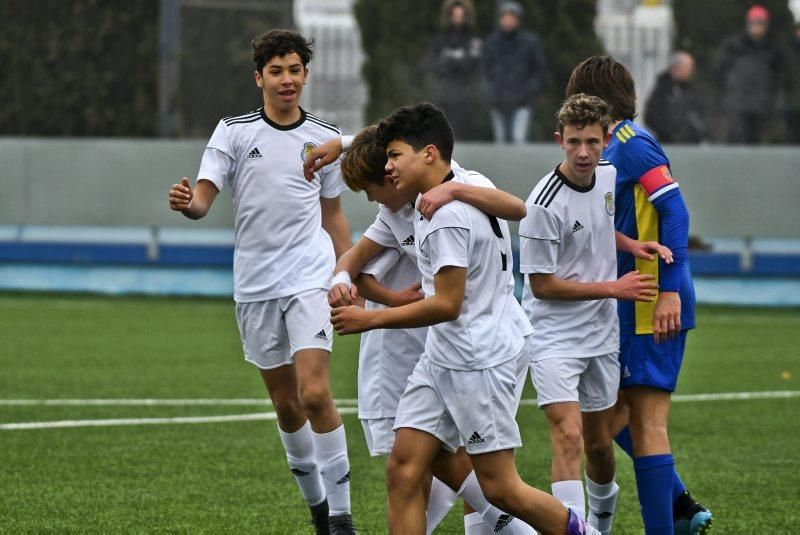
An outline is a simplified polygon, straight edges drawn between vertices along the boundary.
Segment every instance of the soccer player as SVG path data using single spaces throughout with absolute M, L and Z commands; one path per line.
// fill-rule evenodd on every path
M 335 280 L 329 296 L 331 306 L 345 306 L 355 301 L 356 293 L 349 280 L 355 278 L 361 295 L 369 297 L 365 308 L 372 310 L 420 301 L 419 284 L 422 276 L 417 266 L 414 235 L 415 192 L 397 190 L 385 171 L 387 161 L 385 148 L 377 141 L 377 126 L 370 126 L 354 137 L 342 162 L 342 174 L 347 185 L 354 191 L 365 191 L 369 200 L 381 202 L 376 219 L 353 248 L 338 259 Z M 427 327 L 404 329 L 379 329 L 362 333 L 359 360 L 359 413 L 371 455 L 388 455 L 394 440 L 394 424 L 398 401 L 424 348 Z M 466 535 L 483 534 L 488 530 L 505 534 L 531 534 L 533 529 L 489 504 L 481 491 L 463 447 L 454 455 L 442 454 L 434 472 L 448 482 L 433 478 L 427 504 L 427 533 L 431 532 L 451 508 L 458 495 L 465 497 L 465 531 Z M 489 214 L 521 220 L 525 212 L 524 203 L 514 196 L 491 187 L 490 181 L 478 173 L 467 171 L 461 175 L 479 186 L 452 180 L 429 191 L 419 205 L 430 213 L 456 196 Z M 520 308 L 517 318 L 527 336 L 533 331 Z M 529 359 L 527 355 L 519 361 L 518 371 L 523 385 Z M 321 147 L 321 152 L 341 150 L 332 141 Z
M 688 237 L 689 215 L 676 182 L 672 179 L 669 161 L 661 147 L 647 131 L 634 123 L 636 95 L 633 79 L 625 67 L 612 57 L 594 56 L 583 61 L 572 72 L 566 91 L 568 96 L 583 93 L 596 96 L 606 101 L 611 108 L 612 134 L 603 156 L 617 169 L 615 226 L 618 231 L 630 238 L 661 243 L 673 251 L 674 263 L 645 262 L 623 251 L 618 253 L 618 273 L 623 274 L 634 270 L 657 277 L 659 292 L 654 302 L 620 302 L 618 308 L 621 329 L 620 360 L 622 367 L 621 398 L 629 412 L 630 425 L 618 433 L 614 440 L 633 458 L 639 496 L 647 534 L 704 533 L 713 521 L 711 512 L 691 498 L 675 469 L 667 431 L 671 395 L 676 386 L 688 330 L 695 327 L 694 309 L 695 295 L 686 255 Z
M 529 275 L 530 286 L 524 288 L 523 306 L 537 333 L 533 338 L 532 379 L 538 395 L 538 404 L 545 412 L 551 432 L 553 495 L 581 516 L 585 515 L 584 488 L 580 478 L 581 450 L 586 451 L 586 480 L 589 498 L 589 524 L 604 533 L 610 532 L 618 490 L 615 480 L 615 465 L 611 427 L 620 379 L 619 332 L 615 299 L 651 301 L 655 293 L 654 276 L 630 272 L 617 280 L 614 216 L 615 169 L 601 158 L 602 149 L 608 138 L 609 116 L 607 106 L 600 98 L 579 94 L 568 97 L 557 114 L 558 131 L 553 136 L 564 152 L 564 160 L 535 186 L 526 203 L 527 214 L 520 224 L 520 272 Z
M 416 366 L 398 406 L 395 424 L 396 435 L 387 466 L 388 510 L 390 529 L 396 533 L 425 533 L 425 502 L 421 483 L 443 448 L 454 453 L 464 443 L 481 487 L 489 502 L 546 534 L 598 533 L 554 498 L 525 484 L 518 475 L 514 460 L 514 449 L 522 444 L 515 419 L 516 407 L 517 367 L 525 345 L 523 331 L 514 319 L 516 302 L 510 286 L 511 246 L 507 224 L 457 199 L 436 211 L 429 221 L 424 216 L 414 217 L 415 243 L 425 299 L 399 307 L 368 311 L 355 306 L 339 307 L 332 310 L 332 322 L 341 335 L 375 329 L 430 326 L 424 352 Z M 386 168 L 398 189 L 422 194 L 463 172 L 451 168 L 453 133 L 442 111 L 428 103 L 402 108 L 380 123 L 378 135 L 389 157 Z
M 291 470 L 310 509 L 318 533 L 353 533 L 349 489 L 350 476 L 345 431 L 329 387 L 329 363 L 333 335 L 326 296 L 336 257 L 350 247 L 348 226 L 340 207 L 339 193 L 345 189 L 336 166 L 321 170 L 318 181 L 308 183 L 300 178 L 300 165 L 308 150 L 340 135 L 338 128 L 299 108 L 299 99 L 308 74 L 312 43 L 294 32 L 275 30 L 254 39 L 255 81 L 262 94 L 264 106 L 251 113 L 220 120 L 206 148 L 194 188 L 186 177 L 169 190 L 170 207 L 193 220 L 205 217 L 219 191 L 227 184 L 233 197 L 235 224 L 234 269 L 234 299 L 245 359 L 258 367 L 277 414 L 279 432 Z

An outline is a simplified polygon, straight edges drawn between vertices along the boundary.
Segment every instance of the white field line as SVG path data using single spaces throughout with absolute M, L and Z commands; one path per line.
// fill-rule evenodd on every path
M 191 399 L 148 399 L 0 399 L 0 406 L 158 406 L 272 406 L 268 399 L 256 398 L 227 399 L 223 398 Z M 771 399 L 800 397 L 800 390 L 780 391 L 738 392 L 673 395 L 672 402 L 680 402 L 743 400 Z M 340 406 L 357 405 L 357 399 L 335 399 L 335 403 Z M 536 399 L 522 399 L 521 405 L 536 405 Z
M 278 416 L 273 412 L 259 413 L 232 415 L 191 417 L 157 418 L 113 419 L 81 420 L 69 420 L 4 424 L 0 425 L 0 430 L 19 430 L 88 427 L 109 426 L 125 426 L 171 424 L 190 424 L 238 422 L 264 420 L 275 420 Z M 352 407 L 338 409 L 340 414 L 357 414 L 357 408 Z
M 0 424 L 0 430 L 10 430 L 131 425 L 180 424 L 237 422 L 259 420 L 276 420 L 276 414 L 272 412 L 237 415 L 162 418 L 71 420 Z M 261 399 L 196 399 L 181 400 L 135 399 L 104 400 L 100 399 L 73 400 L 19 400 L 0 400 L 0 405 L 13 406 L 25 405 L 54 406 L 118 406 L 122 405 L 133 406 L 175 406 L 198 405 L 210 406 L 215 405 L 269 405 L 268 401 Z M 783 391 L 743 392 L 675 395 L 671 398 L 675 402 L 688 402 L 772 399 L 800 398 L 800 390 Z M 357 414 L 357 407 L 340 407 L 339 414 Z M 338 405 L 353 405 L 357 401 L 350 399 L 335 400 Z M 522 399 L 521 405 L 530 406 L 536 404 L 536 399 Z

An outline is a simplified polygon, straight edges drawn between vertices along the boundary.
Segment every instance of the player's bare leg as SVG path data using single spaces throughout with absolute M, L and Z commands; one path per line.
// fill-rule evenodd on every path
M 470 457 L 462 446 L 454 453 L 441 449 L 432 462 L 432 470 L 434 475 L 458 494 L 464 500 L 465 534 L 492 532 L 510 535 L 535 535 L 534 529 L 520 520 L 494 506 L 486 499 L 474 473 Z
M 544 535 L 562 535 L 566 533 L 581 533 L 577 531 L 570 531 L 570 525 L 575 524 L 576 528 L 582 523 L 578 517 L 570 515 L 567 509 L 554 497 L 524 483 L 517 472 L 514 459 L 514 451 L 509 449 L 470 456 L 481 487 L 488 500 L 495 506 L 517 517 L 538 530 Z M 587 533 L 595 533 L 587 526 Z
M 396 431 L 395 441 L 386 466 L 386 479 L 388 499 L 388 520 L 390 532 L 398 534 L 423 534 L 426 530 L 426 503 L 422 484 L 433 460 L 442 447 L 441 441 L 429 433 L 410 428 L 401 428 Z
M 558 402 L 549 404 L 543 407 L 550 429 L 550 437 L 552 453 L 551 470 L 551 476 L 553 496 L 557 498 L 567 507 L 572 509 L 585 519 L 585 500 L 580 469 L 583 451 L 582 422 L 580 410 L 578 402 Z
M 630 414 L 630 424 L 633 441 L 634 455 L 637 457 L 671 453 L 667 429 L 671 396 L 670 392 L 644 386 L 634 386 L 626 389 L 626 398 Z
M 329 384 L 329 352 L 319 349 L 307 349 L 295 352 L 293 364 L 269 370 L 261 370 L 262 377 L 272 399 L 290 467 L 311 509 L 316 523 L 323 522 L 329 512 L 332 525 L 340 520 L 345 524 L 345 532 L 353 531 L 350 513 L 349 481 L 350 477 L 345 434 L 341 419 L 333 402 Z
M 615 481 L 616 464 L 613 445 L 612 424 L 615 414 L 614 407 L 601 411 L 582 413 L 583 426 L 584 448 L 586 456 L 586 487 L 588 498 L 587 520 L 589 524 L 604 533 L 610 532 L 616 505 L 619 488 Z

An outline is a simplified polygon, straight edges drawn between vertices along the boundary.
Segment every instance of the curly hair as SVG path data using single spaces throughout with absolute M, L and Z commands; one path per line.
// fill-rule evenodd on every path
M 613 120 L 627 119 L 632 120 L 636 117 L 636 94 L 634 81 L 629 71 L 612 56 L 594 56 L 583 60 L 573 71 L 567 85 L 566 96 L 571 96 L 580 93 L 596 96 L 604 100 L 610 107 L 611 116 Z
M 262 72 L 263 68 L 270 60 L 276 56 L 284 56 L 288 54 L 295 53 L 299 55 L 304 67 L 311 61 L 313 53 L 312 48 L 314 40 L 305 38 L 301 35 L 293 31 L 276 29 L 255 37 L 252 41 L 253 54 L 252 58 L 255 63 L 257 72 Z
M 598 97 L 587 95 L 583 93 L 579 93 L 570 96 L 564 101 L 560 109 L 556 114 L 556 119 L 558 130 L 563 136 L 565 126 L 574 126 L 581 129 L 588 125 L 597 124 L 601 126 L 604 136 L 607 132 L 611 122 L 610 113 L 610 108 L 607 103 Z
M 409 145 L 418 152 L 428 145 L 435 145 L 444 161 L 449 163 L 451 159 L 454 143 L 453 131 L 442 110 L 427 101 L 415 105 L 402 107 L 379 123 L 377 136 L 380 144 L 386 146 L 393 141 L 403 141 Z
M 378 129 L 377 125 L 372 125 L 365 128 L 355 136 L 343 159 L 341 166 L 342 177 L 346 185 L 355 192 L 362 191 L 371 184 L 383 185 L 387 158 L 384 146 L 378 142 L 377 133 Z

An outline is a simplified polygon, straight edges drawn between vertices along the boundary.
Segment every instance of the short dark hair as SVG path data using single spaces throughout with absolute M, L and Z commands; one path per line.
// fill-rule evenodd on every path
M 378 140 L 384 147 L 393 141 L 403 141 L 411 146 L 416 152 L 430 144 L 436 146 L 443 159 L 450 163 L 452 155 L 454 140 L 453 131 L 443 111 L 427 101 L 415 105 L 402 107 L 380 122 L 378 126 Z
M 253 54 L 252 58 L 256 65 L 256 70 L 260 73 L 268 62 L 276 56 L 283 56 L 293 53 L 297 53 L 300 57 L 304 68 L 311 61 L 313 53 L 311 49 L 314 43 L 313 39 L 307 39 L 298 33 L 288 30 L 278 30 L 277 29 L 255 37 L 252 41 Z
M 612 56 L 592 56 L 579 64 L 573 71 L 567 85 L 566 92 L 567 97 L 580 93 L 596 96 L 602 99 L 610 106 L 612 120 L 626 119 L 633 120 L 636 115 L 636 95 L 634 81 L 629 71 Z
M 565 126 L 574 126 L 580 130 L 589 125 L 596 124 L 601 127 L 604 135 L 607 133 L 610 124 L 609 107 L 603 100 L 595 96 L 578 93 L 569 97 L 565 100 L 556 116 L 558 131 L 563 135 Z
M 355 136 L 341 163 L 341 173 L 345 183 L 350 189 L 356 192 L 364 190 L 371 184 L 375 184 L 381 186 L 385 184 L 384 178 L 386 174 L 385 168 L 387 161 L 385 147 L 378 142 L 376 125 L 372 125 L 365 128 Z

